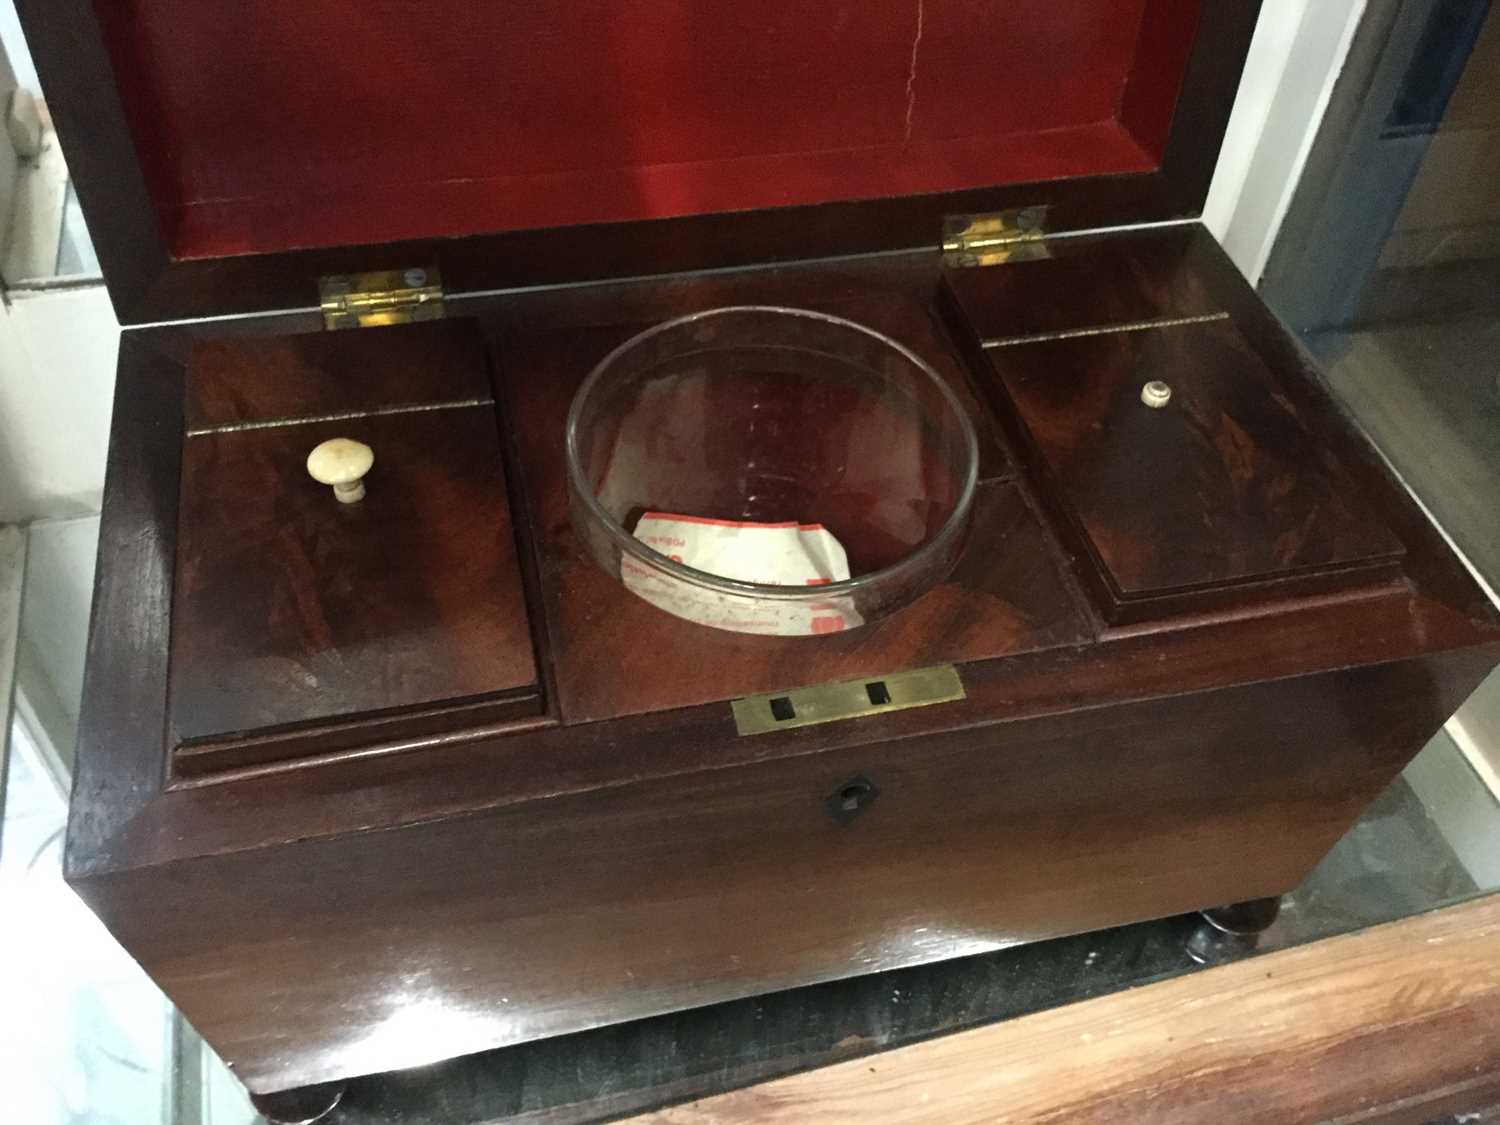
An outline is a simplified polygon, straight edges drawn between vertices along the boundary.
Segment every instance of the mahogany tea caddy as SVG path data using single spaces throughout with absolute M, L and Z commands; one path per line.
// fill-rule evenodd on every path
M 656 1013 L 1285 892 L 1298 883 L 1500 659 L 1500 620 L 1459 559 L 1327 390 L 1315 368 L 1198 222 L 1260 5 L 1250 0 L 877 0 L 868 3 L 323 1 L 20 0 L 21 12 L 123 332 L 66 868 L 70 882 L 254 1094 L 270 1095 Z M 739 303 L 833 312 L 892 337 L 930 363 L 966 405 L 981 443 L 970 539 L 951 574 L 899 613 L 839 636 L 736 636 L 674 619 L 633 596 L 589 559 L 568 522 L 562 429 L 574 391 L 600 358 L 640 329 L 682 314 Z M 307 474 L 313 448 L 343 437 L 374 451 L 352 503 Z

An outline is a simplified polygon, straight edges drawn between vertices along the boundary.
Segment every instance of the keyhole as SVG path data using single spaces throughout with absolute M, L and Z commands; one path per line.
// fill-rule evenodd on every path
M 878 788 L 865 777 L 856 777 L 839 786 L 827 799 L 825 804 L 833 818 L 841 824 L 847 824 L 866 810 L 879 794 Z

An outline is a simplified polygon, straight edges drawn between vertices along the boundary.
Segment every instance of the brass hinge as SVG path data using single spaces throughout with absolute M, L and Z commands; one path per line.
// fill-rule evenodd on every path
M 444 295 L 439 271 L 434 267 L 383 271 L 323 277 L 319 280 L 320 302 L 326 329 L 381 326 L 439 319 L 444 315 Z
M 1051 257 L 1045 241 L 1048 209 L 1044 204 L 1030 207 L 984 215 L 952 216 L 945 219 L 943 237 L 944 264 L 951 268 L 996 265 L 1011 262 L 1036 260 Z

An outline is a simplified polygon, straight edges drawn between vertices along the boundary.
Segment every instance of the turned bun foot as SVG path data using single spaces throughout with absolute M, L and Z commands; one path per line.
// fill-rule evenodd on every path
M 1259 937 L 1278 917 L 1281 904 L 1279 897 L 1252 900 L 1203 910 L 1197 916 L 1197 923 L 1186 944 L 1186 949 L 1190 957 L 1199 964 L 1210 965 L 1233 960 L 1253 951 L 1257 946 Z
M 331 1082 L 267 1094 L 250 1094 L 252 1106 L 272 1125 L 311 1125 L 324 1119 L 339 1103 L 346 1089 L 344 1082 Z

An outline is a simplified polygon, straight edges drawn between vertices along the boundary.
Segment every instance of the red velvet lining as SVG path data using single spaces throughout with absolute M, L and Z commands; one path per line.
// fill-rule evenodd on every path
M 1159 163 L 1203 0 L 534 0 L 518 4 L 491 0 L 98 0 L 125 105 L 170 243 L 179 257 L 201 257 L 959 190 L 990 185 L 1151 170 Z

